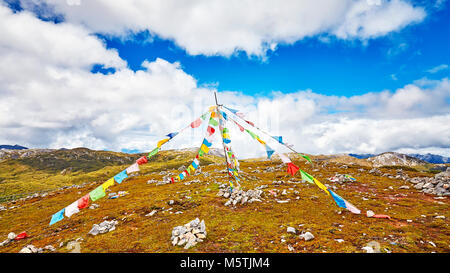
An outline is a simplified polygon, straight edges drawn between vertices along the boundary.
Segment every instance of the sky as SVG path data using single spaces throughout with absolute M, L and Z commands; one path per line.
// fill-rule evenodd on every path
M 67 148 L 82 147 L 118 151 L 149 151 L 167 134 L 182 129 L 214 103 L 214 91 L 218 92 L 219 102 L 241 111 L 250 120 L 273 135 L 281 135 L 300 152 L 313 154 L 402 152 L 407 153 L 432 153 L 450 156 L 450 31 L 450 3 L 445 0 L 416 1 L 402 0 L 321 0 L 311 1 L 235 0 L 153 1 L 49 0 L 0 0 L 0 144 L 17 144 L 33 148 Z M 266 149 L 229 123 L 232 145 L 239 158 L 264 156 Z M 196 147 L 202 142 L 205 126 L 185 132 L 166 145 L 168 149 Z M 254 129 L 263 140 L 270 141 L 264 133 Z M 279 152 L 287 151 L 271 142 Z M 215 147 L 220 147 L 220 139 L 216 139 Z

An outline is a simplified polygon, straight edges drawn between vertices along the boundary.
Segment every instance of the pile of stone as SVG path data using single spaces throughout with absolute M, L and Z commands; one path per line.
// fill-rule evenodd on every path
M 177 245 L 180 246 L 185 245 L 183 249 L 188 249 L 193 246 L 200 242 L 201 242 L 205 239 L 207 234 L 205 225 L 204 220 L 200 221 L 198 217 L 197 219 L 191 221 L 183 226 L 177 226 L 173 228 L 171 238 L 172 244 L 173 246 Z
M 18 252 L 21 253 L 42 253 L 45 251 L 51 252 L 55 252 L 56 250 L 52 245 L 48 245 L 43 248 L 38 248 L 33 245 L 27 245 L 27 246 L 23 248 Z
M 99 224 L 94 224 L 92 228 L 89 232 L 88 234 L 90 234 L 94 236 L 105 233 L 115 230 L 115 226 L 119 223 L 118 222 L 117 220 L 112 220 L 110 221 L 105 221 Z
M 340 184 L 351 182 L 352 182 L 356 181 L 348 177 L 348 175 L 342 174 L 338 174 L 339 173 L 335 174 L 332 178 L 328 178 L 328 180 L 332 182 L 336 182 Z
M 369 174 L 378 175 L 382 175 L 382 171 L 377 168 L 371 168 L 373 169 L 369 170 Z
M 7 208 L 1 205 L 0 206 L 0 211 L 8 210 L 7 209 Z
M 438 173 L 433 177 L 417 177 L 409 179 L 409 183 L 410 182 L 416 185 L 413 187 L 425 193 L 432 194 L 440 196 L 450 196 L 450 167 L 448 167 L 445 172 Z
M 238 204 L 245 205 L 243 204 L 257 202 L 262 202 L 261 198 L 262 200 L 261 194 L 264 192 L 260 189 L 257 189 L 245 191 L 243 190 L 233 189 L 233 191 L 230 191 L 230 187 L 226 188 L 224 188 L 220 189 L 217 195 L 217 196 L 221 196 L 228 199 L 225 203 L 225 206 L 231 206 L 229 205 L 235 206 Z

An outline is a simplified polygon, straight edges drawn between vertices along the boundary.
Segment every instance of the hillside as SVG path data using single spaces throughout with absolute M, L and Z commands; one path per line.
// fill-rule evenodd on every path
M 449 205 L 448 197 L 426 194 L 414 188 L 408 177 L 433 177 L 433 173 L 419 172 L 410 168 L 405 169 L 381 167 L 375 172 L 373 167 L 322 160 L 317 156 L 314 166 L 295 156 L 291 157 L 297 165 L 320 180 L 363 211 L 371 210 L 379 214 L 388 214 L 392 219 L 367 218 L 364 214 L 354 215 L 340 208 L 323 192 L 314 185 L 302 182 L 298 174 L 294 178 L 287 174 L 285 166 L 276 157 L 272 160 L 243 160 L 241 164 L 244 190 L 259 188 L 263 191 L 261 202 L 247 203 L 243 205 L 225 206 L 226 199 L 217 195 L 219 191 L 227 182 L 222 158 L 210 155 L 201 160 L 201 171 L 179 183 L 171 184 L 158 183 L 167 175 L 177 175 L 181 166 L 187 166 L 195 155 L 195 151 L 163 151 L 146 165 L 142 165 L 140 174 L 108 189 L 108 193 L 126 191 L 127 195 L 114 199 L 103 198 L 95 202 L 99 207 L 94 209 L 84 209 L 70 218 L 66 218 L 49 227 L 50 216 L 87 193 L 124 168 L 139 156 L 107 152 L 98 152 L 98 160 L 93 170 L 86 171 L 80 166 L 92 159 L 97 152 L 74 149 L 78 157 L 53 150 L 58 159 L 75 165 L 73 170 L 64 175 L 60 172 L 67 168 L 66 163 L 58 165 L 46 156 L 41 160 L 7 159 L 0 163 L 1 184 L 11 190 L 27 186 L 33 190 L 48 189 L 48 182 L 57 188 L 49 192 L 10 202 L 2 202 L 0 212 L 0 241 L 5 240 L 9 232 L 19 233 L 25 230 L 31 237 L 0 247 L 0 252 L 18 252 L 25 246 L 31 244 L 42 248 L 51 244 L 59 253 L 72 251 L 70 242 L 79 241 L 81 252 L 365 252 L 361 249 L 373 240 L 380 244 L 382 252 L 450 252 Z M 170 239 L 173 227 L 186 224 L 197 217 L 205 221 L 208 234 L 204 241 L 187 250 L 182 247 L 172 245 Z M 113 219 L 119 221 L 114 231 L 94 236 L 88 234 L 94 224 Z M 337 173 L 353 175 L 357 182 L 337 183 L 326 180 Z M 310 241 L 303 241 L 298 234 L 308 231 L 316 237 Z M 115 160 L 113 165 L 105 163 L 102 157 L 109 157 Z M 287 227 L 295 227 L 297 234 L 287 233 Z
M 374 167 L 385 166 L 404 166 L 411 167 L 428 164 L 425 161 L 403 154 L 392 152 L 388 152 L 380 154 L 379 155 L 367 158 L 367 161 L 372 162 Z

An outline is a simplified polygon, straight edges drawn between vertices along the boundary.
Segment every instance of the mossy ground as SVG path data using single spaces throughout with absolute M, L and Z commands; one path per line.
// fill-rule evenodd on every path
M 209 173 L 208 178 L 202 174 L 186 178 L 182 183 L 200 178 L 201 182 L 188 185 L 181 183 L 158 185 L 145 183 L 150 179 L 161 179 L 160 170 L 170 170 L 178 175 L 177 166 L 190 164 L 187 160 L 174 156 L 168 165 L 162 159 L 141 167 L 141 175 L 127 179 L 121 184 L 116 184 L 110 188 L 113 192 L 128 191 L 128 195 L 115 199 L 102 198 L 96 202 L 100 207 L 96 209 L 84 209 L 70 218 L 66 218 L 52 226 L 48 226 L 51 215 L 84 195 L 101 183 L 101 181 L 80 189 L 68 189 L 51 194 L 47 197 L 15 202 L 18 208 L 0 212 L 0 239 L 6 238 L 8 233 L 26 231 L 30 237 L 0 248 L 0 252 L 17 252 L 29 243 L 41 248 L 50 244 L 56 247 L 58 252 L 69 252 L 65 247 L 59 248 L 60 243 L 82 238 L 81 252 L 289 252 L 287 245 L 291 245 L 296 252 L 364 252 L 361 248 L 371 241 L 377 241 L 381 246 L 381 251 L 404 252 L 450 252 L 449 205 L 448 198 L 441 200 L 415 190 L 409 182 L 368 174 L 370 168 L 351 164 L 348 169 L 341 169 L 337 163 L 330 163 L 325 167 L 313 166 L 300 160 L 294 160 L 297 165 L 323 182 L 338 186 L 337 193 L 363 211 L 372 210 L 376 213 L 390 215 L 392 220 L 369 218 L 363 214 L 356 215 L 337 207 L 333 200 L 316 186 L 302 182 L 298 175 L 293 178 L 287 175 L 284 165 L 279 171 L 266 172 L 265 167 L 278 166 L 282 162 L 262 161 L 241 161 L 241 168 L 247 179 L 242 182 L 242 188 L 246 190 L 262 185 L 269 185 L 264 191 L 263 201 L 232 208 L 224 206 L 225 199 L 216 195 L 219 189 L 215 181 L 222 183 L 228 182 L 222 164 L 202 165 L 202 171 Z M 172 227 L 187 223 L 197 217 L 205 221 L 208 234 L 205 241 L 188 250 L 171 245 L 170 239 Z M 92 226 L 106 219 L 117 219 L 119 223 L 114 231 L 96 236 L 87 235 Z M 333 176 L 336 172 L 353 175 L 358 181 L 341 185 L 326 181 L 326 178 Z M 306 242 L 296 235 L 285 232 L 288 225 L 300 231 L 311 231 L 316 239 Z M 125 166 L 107 166 L 91 176 L 97 178 L 108 178 Z M 288 190 L 288 195 L 273 196 L 269 193 L 270 189 Z M 409 177 L 432 175 L 408 170 Z M 289 199 L 289 203 L 278 204 L 275 199 Z M 384 172 L 395 174 L 396 169 L 384 168 Z M 159 210 L 154 216 L 144 216 L 154 209 Z M 272 184 L 275 179 L 287 182 L 280 185 Z M 436 215 L 444 215 L 446 219 L 435 219 Z M 168 200 L 176 200 L 173 206 L 168 205 Z M 403 185 L 409 185 L 410 189 L 398 189 Z M 208 157 L 210 163 L 218 160 Z M 172 211 L 162 212 L 172 206 Z M 252 173 L 259 168 L 260 173 Z M 288 183 L 289 179 L 298 183 Z M 335 239 L 343 239 L 342 244 Z M 183 214 L 174 214 L 181 210 Z M 294 190 L 300 191 L 296 196 Z M 71 179 L 77 179 L 76 174 Z

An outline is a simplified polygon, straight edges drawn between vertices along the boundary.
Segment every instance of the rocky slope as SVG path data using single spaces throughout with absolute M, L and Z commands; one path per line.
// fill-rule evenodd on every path
M 376 156 L 367 158 L 367 162 L 368 161 L 372 163 L 374 167 L 385 166 L 402 166 L 413 167 L 415 166 L 427 164 L 428 163 L 424 161 L 404 154 L 393 152 L 385 152 L 387 153 L 383 153 Z

